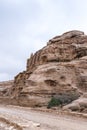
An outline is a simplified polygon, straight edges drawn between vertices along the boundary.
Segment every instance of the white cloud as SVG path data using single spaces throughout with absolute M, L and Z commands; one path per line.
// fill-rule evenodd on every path
M 6 73 L 0 73 L 0 81 L 12 80 L 12 79 L 11 75 L 10 75 Z
M 6 80 L 12 77 L 12 78 L 19 72 L 25 69 L 26 65 L 26 60 L 29 56 L 31 52 L 34 52 L 46 45 L 46 43 L 48 40 L 56 35 L 59 35 L 67 31 L 75 29 L 81 30 L 87 33 L 87 18 L 86 14 L 87 10 L 86 4 L 87 6 L 87 1 L 85 0 L 60 0 L 62 1 L 54 0 L 4 0 L 0 0 L 0 80 Z
M 22 4 L 26 2 L 26 0 L 0 0 L 1 3 L 7 4 L 18 5 Z

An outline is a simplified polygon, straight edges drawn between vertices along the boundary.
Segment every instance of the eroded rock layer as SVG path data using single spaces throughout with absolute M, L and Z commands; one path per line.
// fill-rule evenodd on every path
M 10 94 L 10 92 L 9 94 L 11 87 L 12 89 L 13 84 L 13 80 L 9 80 L 11 81 L 6 81 L 0 82 L 0 96 L 6 96 Z
M 83 32 L 74 30 L 74 31 L 67 32 L 60 36 L 57 36 L 48 41 L 47 46 L 38 51 L 34 54 L 31 54 L 30 58 L 27 60 L 27 64 L 26 71 L 23 72 L 18 74 L 15 78 L 13 87 L 11 91 L 11 96 L 18 101 L 19 104 L 29 106 L 40 106 L 47 105 L 52 96 L 65 95 L 72 95 L 78 99 L 83 93 L 87 92 L 87 37 Z

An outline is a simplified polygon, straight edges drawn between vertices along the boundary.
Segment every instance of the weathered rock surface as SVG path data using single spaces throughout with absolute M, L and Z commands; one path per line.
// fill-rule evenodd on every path
M 10 92 L 9 94 L 11 87 L 12 89 L 13 84 L 13 80 L 8 81 L 0 82 L 0 96 L 6 96 L 10 94 Z
M 87 93 L 86 93 L 78 99 L 72 102 L 72 103 L 67 105 L 63 107 L 64 110 L 68 110 L 69 109 L 73 111 L 77 111 L 87 113 Z
M 40 106 L 47 105 L 51 97 L 61 95 L 72 95 L 77 97 L 77 99 L 86 92 L 87 92 L 87 36 L 83 32 L 74 30 L 74 31 L 67 32 L 60 36 L 57 36 L 48 41 L 47 46 L 38 51 L 34 54 L 31 54 L 30 58 L 27 60 L 27 64 L 26 71 L 23 72 L 18 74 L 15 78 L 13 87 L 11 91 L 11 97 L 16 100 L 19 105 L 32 106 Z

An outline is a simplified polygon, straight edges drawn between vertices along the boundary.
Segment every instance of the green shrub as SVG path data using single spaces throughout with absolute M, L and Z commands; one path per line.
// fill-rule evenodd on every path
M 50 108 L 54 106 L 58 106 L 62 104 L 61 100 L 55 98 L 55 97 L 51 97 L 53 98 L 49 101 L 47 108 Z
M 50 108 L 56 106 L 63 106 L 68 104 L 77 99 L 78 99 L 79 95 L 80 94 L 73 92 L 75 93 L 69 93 L 56 95 L 53 97 L 51 99 L 48 103 L 47 109 L 48 108 Z

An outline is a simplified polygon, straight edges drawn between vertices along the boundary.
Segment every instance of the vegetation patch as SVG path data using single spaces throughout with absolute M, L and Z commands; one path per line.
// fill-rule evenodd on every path
M 61 100 L 57 99 L 54 97 L 52 97 L 48 104 L 47 108 L 50 108 L 54 106 L 58 106 L 62 104 Z
M 48 108 L 55 107 L 56 106 L 60 106 L 61 107 L 68 104 L 77 99 L 79 98 L 77 97 L 81 96 L 77 93 L 71 93 L 69 94 L 61 94 L 53 96 L 49 102 L 48 103 L 47 109 Z

